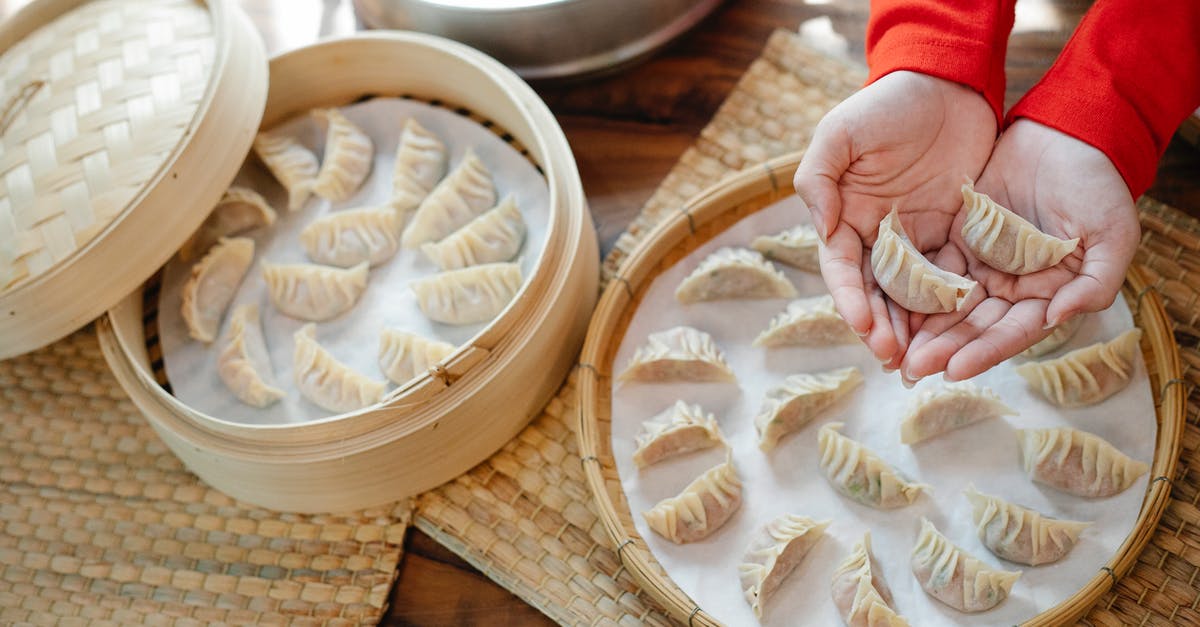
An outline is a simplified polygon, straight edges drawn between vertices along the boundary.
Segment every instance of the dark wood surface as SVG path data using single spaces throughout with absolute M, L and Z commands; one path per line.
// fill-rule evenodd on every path
M 557 116 L 573 148 L 605 252 L 713 114 L 774 29 L 798 30 L 809 42 L 829 52 L 862 62 L 867 0 L 836 0 L 814 4 L 804 0 L 730 0 L 700 26 L 646 61 L 607 76 L 586 81 L 534 85 Z M 410 531 L 385 625 L 537 625 L 551 622 L 416 529 Z M 1018 16 L 1008 53 L 1009 105 L 1028 89 L 1051 63 L 1089 3 L 1076 0 L 1019 1 Z M 272 54 L 312 42 L 320 36 L 352 33 L 357 27 L 349 0 L 240 0 L 263 34 Z M 1176 136 L 1160 164 L 1158 180 L 1148 194 L 1200 217 L 1200 150 Z M 10 14 L 29 0 L 0 0 L 0 17 Z

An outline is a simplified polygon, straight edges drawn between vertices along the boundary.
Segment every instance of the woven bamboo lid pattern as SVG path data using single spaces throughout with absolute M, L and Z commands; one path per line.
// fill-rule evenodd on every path
M 152 273 L 204 217 L 248 151 L 253 129 L 245 120 L 258 121 L 265 98 L 265 55 L 251 25 L 224 0 L 203 3 L 190 0 L 43 0 L 29 6 L 0 29 L 0 309 L 6 312 L 0 325 L 0 359 L 36 347 L 62 336 L 99 314 Z M 209 152 L 209 160 L 230 162 L 188 182 L 188 193 L 168 192 L 172 198 L 163 197 L 164 179 L 177 186 L 193 169 L 184 167 L 184 152 Z M 214 121 L 225 127 L 224 142 L 205 147 L 216 138 L 200 133 L 206 116 L 220 113 Z M 79 286 L 87 293 L 49 308 L 45 296 Z M 237 96 L 217 89 L 237 73 Z M 100 243 L 123 229 L 125 240 Z M 236 59 L 234 72 L 225 71 L 229 57 Z M 138 212 L 142 221 L 126 219 Z

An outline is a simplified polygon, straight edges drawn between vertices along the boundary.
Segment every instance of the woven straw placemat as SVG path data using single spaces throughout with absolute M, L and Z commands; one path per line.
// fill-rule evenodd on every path
M 601 527 L 582 474 L 575 433 L 578 416 L 573 376 L 545 412 L 500 452 L 464 476 L 418 498 L 414 524 L 552 618 L 564 624 L 665 624 L 671 621 L 622 567 L 617 550 Z M 655 224 L 678 209 L 686 199 L 732 172 L 806 146 L 820 116 L 863 84 L 865 71 L 808 49 L 793 33 L 778 31 L 771 37 L 761 57 L 754 62 L 708 126 L 667 177 L 604 262 L 605 278 L 610 277 L 624 258 Z M 1153 538 L 1132 571 L 1092 609 L 1085 622 L 1097 625 L 1200 624 L 1200 397 L 1191 394 L 1182 457 L 1173 486 L 1171 502 Z M 1173 320 L 1184 363 L 1185 381 L 1175 382 L 1193 389 L 1200 383 L 1200 295 L 1194 285 L 1200 285 L 1200 223 L 1168 207 L 1142 199 L 1143 243 L 1137 260 L 1162 296 Z
M 203 484 L 165 447 L 112 377 L 90 327 L 41 350 L 0 363 L 0 585 L 0 624 L 75 625 L 192 625 L 217 623 L 247 625 L 353 625 L 377 622 L 386 605 L 410 514 L 409 504 L 339 516 L 281 514 L 242 504 Z

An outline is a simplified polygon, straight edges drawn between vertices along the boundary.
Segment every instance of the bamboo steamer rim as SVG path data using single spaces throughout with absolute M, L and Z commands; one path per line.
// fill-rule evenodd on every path
M 387 54 L 398 42 L 455 60 L 508 94 L 520 124 L 532 131 L 521 138 L 548 181 L 551 222 L 541 261 L 511 303 L 495 319 L 449 358 L 445 370 L 456 376 L 453 384 L 430 373 L 394 390 L 381 404 L 300 424 L 247 425 L 200 413 L 161 388 L 146 366 L 145 348 L 128 326 L 116 322 L 123 317 L 141 318 L 139 294 L 132 294 L 102 320 L 98 328 L 105 355 L 127 391 L 140 403 L 150 403 L 155 421 L 200 447 L 234 458 L 279 464 L 336 459 L 386 445 L 413 433 L 432 427 L 464 397 L 473 394 L 495 373 L 497 363 L 510 361 L 521 341 L 540 326 L 549 314 L 545 294 L 559 294 L 571 268 L 554 260 L 589 248 L 584 235 L 591 230 L 578 172 L 567 141 L 553 116 L 531 88 L 498 62 L 473 49 L 436 36 L 397 31 L 367 33 L 328 39 L 279 55 L 271 60 L 272 73 L 289 66 L 289 76 L 306 67 L 315 54 L 346 63 L 361 62 L 364 49 Z M 315 107 L 335 105 L 320 95 L 279 103 L 287 81 L 273 81 L 263 120 L 263 128 Z M 365 96 L 393 95 L 374 88 L 368 93 L 345 94 L 347 102 Z M 508 125 L 496 123 L 509 132 L 517 132 Z M 418 86 L 407 95 L 421 95 Z
M 601 523 L 616 548 L 621 561 L 639 583 L 666 607 L 673 617 L 690 625 L 722 625 L 671 580 L 635 528 L 611 450 L 611 398 L 612 364 L 629 320 L 653 279 L 685 255 L 732 224 L 721 219 L 739 219 L 791 194 L 790 181 L 802 154 L 796 152 L 739 172 L 703 191 L 652 230 L 623 263 L 600 297 L 580 357 L 578 386 L 580 407 L 578 433 L 583 471 L 594 498 Z M 1131 568 L 1150 539 L 1166 507 L 1182 443 L 1186 403 L 1178 351 L 1163 302 L 1137 267 L 1130 267 L 1123 290 L 1132 305 L 1135 323 L 1143 329 L 1142 346 L 1148 369 L 1159 425 L 1150 479 L 1135 526 L 1109 562 L 1075 594 L 1023 624 L 1028 627 L 1067 624 L 1078 619 Z
M 23 135 L 50 120 L 48 131 L 27 144 L 30 156 L 26 165 L 54 163 L 54 169 L 34 173 L 33 205 L 22 210 L 37 216 L 33 228 L 7 234 L 0 253 L 11 257 L 0 269 L 0 276 L 22 268 L 34 249 L 54 256 L 53 264 L 26 271 L 0 292 L 0 360 L 47 345 L 88 323 L 135 289 L 161 266 L 203 220 L 237 171 L 237 163 L 249 150 L 266 98 L 266 53 L 248 17 L 229 0 L 179 3 L 166 9 L 113 0 L 43 0 L 29 4 L 0 27 L 0 47 L 6 52 L 27 40 L 63 46 L 57 37 L 76 36 L 73 58 L 81 67 L 61 77 L 40 82 L 22 113 L 11 119 Z M 180 21 L 190 48 L 175 40 L 146 44 L 146 58 L 127 57 L 124 42 L 143 32 L 118 21 L 131 15 L 148 34 L 156 18 Z M 210 47 L 201 95 L 188 91 L 196 68 L 167 54 L 154 56 L 160 49 L 203 56 Z M 99 109 L 83 113 L 69 97 L 87 81 L 96 88 Z M 93 33 L 56 33 L 80 20 L 77 12 L 110 12 L 96 24 L 83 22 Z M 195 108 L 163 105 L 164 86 L 175 79 L 187 105 Z M 208 16 L 208 31 L 179 16 L 198 11 Z M 116 141 L 112 133 L 127 116 L 128 140 Z M 85 209 L 96 221 L 86 226 L 69 216 Z M 60 145 L 50 160 L 43 141 L 52 136 Z M 48 112 L 43 99 L 64 105 Z M 148 102 L 162 108 L 147 117 Z M 75 115 L 69 125 L 62 116 Z M 35 188 L 40 179 L 47 189 Z

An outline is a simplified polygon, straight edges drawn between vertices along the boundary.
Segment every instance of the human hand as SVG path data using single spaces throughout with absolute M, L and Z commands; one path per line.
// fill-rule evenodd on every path
M 951 226 L 962 204 L 958 189 L 964 175 L 974 178 L 983 170 L 996 138 L 996 118 L 986 99 L 966 86 L 915 72 L 901 71 L 886 75 L 838 105 L 822 119 L 794 177 L 795 189 L 811 211 L 814 225 L 825 243 L 820 252 L 821 271 L 841 315 L 886 367 L 897 368 L 909 342 L 910 314 L 886 298 L 874 281 L 870 266 L 870 248 L 875 240 L 879 222 L 896 204 L 904 227 L 921 253 L 933 256 L 946 245 Z
M 1119 291 L 1140 238 L 1140 228 L 1132 197 L 1122 176 L 1103 152 L 1077 139 L 1030 120 L 1020 119 L 1003 133 L 975 188 L 1047 232 L 1062 239 L 1080 238 L 1079 246 L 1056 266 L 1020 277 L 993 269 L 974 257 L 963 241 L 961 228 L 967 212 L 958 214 L 951 231 L 951 245 L 939 259 L 949 270 L 969 275 L 983 286 L 988 297 L 971 310 L 929 316 L 915 333 L 902 364 L 902 375 L 912 381 L 944 370 L 946 380 L 962 380 L 979 374 L 1046 337 L 1051 327 L 1081 313 L 1100 311 L 1111 305 Z

